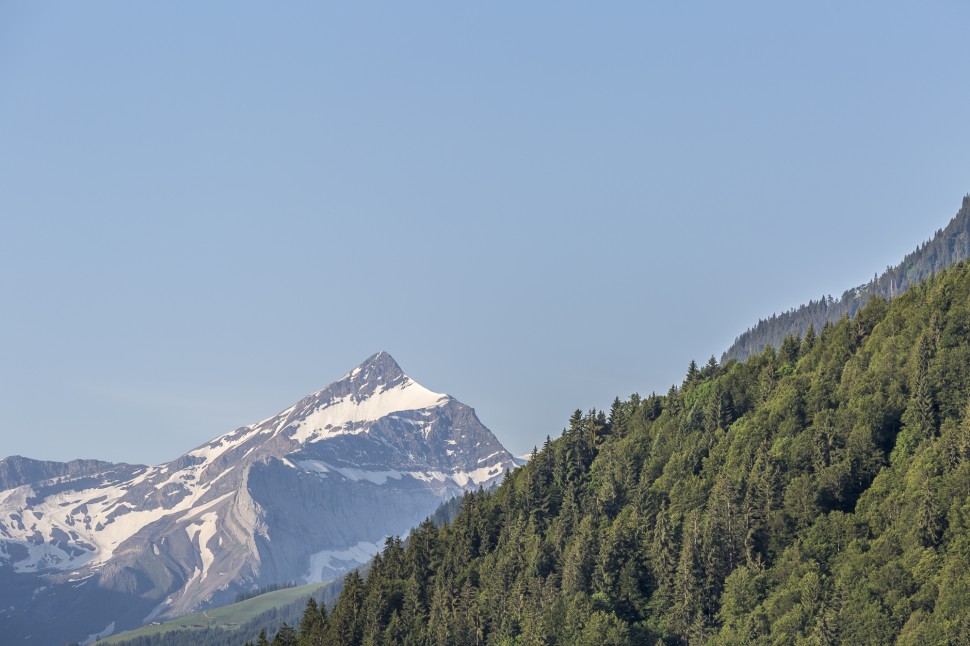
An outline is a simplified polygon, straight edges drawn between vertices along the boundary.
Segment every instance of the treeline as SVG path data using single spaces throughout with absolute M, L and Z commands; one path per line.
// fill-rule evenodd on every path
M 467 494 L 454 521 L 439 527 L 428 520 L 413 531 L 407 543 L 391 538 L 365 578 L 351 572 L 332 612 L 311 604 L 299 624 L 255 642 L 282 645 L 481 644 L 913 644 L 970 643 L 970 267 L 965 263 L 915 286 L 891 303 L 875 298 L 856 315 L 788 339 L 742 363 L 691 365 L 685 381 L 665 394 L 614 402 L 609 413 L 576 411 L 560 438 L 547 442 L 526 466 L 509 474 L 497 491 Z
M 741 361 L 761 352 L 768 346 L 779 347 L 786 336 L 802 337 L 810 325 L 819 330 L 826 322 L 833 323 L 846 316 L 852 318 L 873 296 L 889 300 L 901 294 L 911 286 L 954 264 L 970 257 L 970 195 L 964 197 L 962 207 L 945 229 L 938 230 L 932 239 L 922 244 L 895 267 L 891 267 L 867 284 L 848 290 L 837 300 L 828 295 L 794 309 L 760 321 L 753 327 L 741 334 L 722 356 L 722 363 L 732 359 Z
M 233 628 L 213 627 L 177 630 L 125 639 L 113 643 L 117 646 L 236 646 L 245 641 L 256 639 L 259 634 L 278 633 L 281 626 L 298 624 L 305 611 L 306 599 L 299 599 L 289 604 L 267 610 Z M 338 581 L 325 586 L 313 595 L 314 602 L 323 605 L 335 603 L 343 582 Z
M 246 639 L 252 639 L 261 632 L 277 630 L 281 625 L 294 624 L 300 620 L 305 608 L 305 601 L 301 600 L 285 606 L 271 609 L 264 612 L 234 629 L 217 627 L 197 628 L 190 628 L 136 637 L 117 642 L 118 646 L 200 646 L 237 646 Z

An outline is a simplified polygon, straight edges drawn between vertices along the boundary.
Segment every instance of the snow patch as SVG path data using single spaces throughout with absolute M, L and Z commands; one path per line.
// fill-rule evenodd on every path
M 482 484 L 503 474 L 503 462 L 500 461 L 490 466 L 483 467 L 470 471 L 463 471 L 459 470 L 449 473 L 438 471 L 412 471 L 405 474 L 424 482 L 443 482 L 450 480 L 462 487 Z
M 462 487 L 472 484 L 478 485 L 503 474 L 502 463 L 501 461 L 490 466 L 483 467 L 467 472 L 459 471 L 451 475 L 451 479 L 457 484 Z
M 360 425 L 378 420 L 393 413 L 442 406 L 451 399 L 448 395 L 432 392 L 408 378 L 401 383 L 389 389 L 381 389 L 365 399 L 358 399 L 356 395 L 350 395 L 328 401 L 310 412 L 296 425 L 292 427 L 292 438 L 301 443 L 314 442 L 341 434 L 361 432 Z
M 403 476 L 402 472 L 394 470 L 384 471 L 369 471 L 348 467 L 337 467 L 325 462 L 317 460 L 306 460 L 298 462 L 298 465 L 309 471 L 321 474 L 326 474 L 332 472 L 338 473 L 345 478 L 354 482 L 365 480 L 378 485 L 385 485 L 388 479 L 400 480 Z
M 200 575 L 200 581 L 205 580 L 211 565 L 215 558 L 215 554 L 208 546 L 209 541 L 215 536 L 216 530 L 216 523 L 218 516 L 217 512 L 203 513 L 199 520 L 185 527 L 185 530 L 189 537 L 190 541 L 194 544 L 197 538 L 200 558 L 202 562 L 202 567 Z
M 342 550 L 325 550 L 312 554 L 309 558 L 309 569 L 304 577 L 305 583 L 316 583 L 330 580 L 351 569 L 366 562 L 381 550 L 383 539 L 380 544 L 364 541 L 359 542 L 355 545 Z

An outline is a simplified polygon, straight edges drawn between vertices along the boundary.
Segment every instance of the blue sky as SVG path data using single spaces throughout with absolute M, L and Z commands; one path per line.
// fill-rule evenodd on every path
M 51 2 L 0 4 L 0 454 L 160 463 L 230 429 L 267 417 L 335 379 L 377 350 L 388 350 L 415 380 L 467 402 L 510 449 L 520 454 L 560 430 L 574 408 L 607 407 L 615 395 L 664 390 L 681 379 L 690 359 L 718 355 L 757 318 L 866 281 L 946 224 L 970 188 L 970 49 L 966 48 L 967 3 L 551 3 L 473 3 Z

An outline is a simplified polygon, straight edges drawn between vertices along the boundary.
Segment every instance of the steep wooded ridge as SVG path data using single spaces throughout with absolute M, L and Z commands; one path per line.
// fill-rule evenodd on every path
M 945 228 L 937 231 L 933 237 L 904 258 L 900 264 L 890 268 L 867 284 L 845 291 L 838 300 L 828 296 L 791 310 L 760 321 L 753 327 L 741 334 L 722 356 L 722 364 L 730 359 L 743 360 L 764 350 L 769 345 L 778 349 L 786 336 L 803 336 L 811 325 L 817 331 L 827 322 L 834 323 L 844 316 L 851 317 L 873 297 L 891 299 L 937 272 L 970 257 L 970 195 L 964 197 L 961 209 Z
M 230 603 L 241 593 L 280 582 L 316 582 L 329 580 L 368 560 L 390 535 L 408 531 L 445 501 L 464 491 L 497 482 L 516 462 L 468 406 L 447 395 L 428 390 L 407 376 L 388 353 L 379 352 L 337 381 L 271 417 L 221 436 L 168 463 L 152 467 L 87 461 L 59 463 L 13 458 L 0 461 L 0 638 L 3 643 L 63 644 L 69 641 L 93 642 L 116 632 Z
M 454 522 L 439 528 L 427 521 L 412 532 L 407 543 L 390 541 L 364 577 L 348 574 L 338 603 L 329 613 L 310 608 L 297 631 L 284 627 L 274 644 L 744 644 L 956 644 L 970 641 L 970 266 L 964 262 L 925 280 L 891 302 L 876 298 L 854 316 L 739 362 L 691 370 L 684 383 L 664 394 L 615 402 L 609 413 L 576 411 L 560 438 L 548 442 L 527 465 L 509 475 L 494 493 L 468 493 Z

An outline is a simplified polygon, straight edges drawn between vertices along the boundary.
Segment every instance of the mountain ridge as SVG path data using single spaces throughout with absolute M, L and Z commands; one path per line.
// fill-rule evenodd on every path
M 931 239 L 921 244 L 898 264 L 888 268 L 869 282 L 846 290 L 838 300 L 829 295 L 762 320 L 738 336 L 730 347 L 722 354 L 721 364 L 731 359 L 741 361 L 764 350 L 769 345 L 779 349 L 786 336 L 803 337 L 811 325 L 817 333 L 827 323 L 834 323 L 844 316 L 853 317 L 873 296 L 889 300 L 903 293 L 912 285 L 922 281 L 943 269 L 970 257 L 970 194 L 964 196 L 961 207 L 945 228 L 937 230 Z
M 432 392 L 408 377 L 388 352 L 374 354 L 338 380 L 260 422 L 225 433 L 170 462 L 151 467 L 83 461 L 71 467 L 10 458 L 7 480 L 17 486 L 0 491 L 0 578 L 12 590 L 29 587 L 31 600 L 22 608 L 0 593 L 1 607 L 14 606 L 16 612 L 0 611 L 4 625 L 33 608 L 69 600 L 84 611 L 64 614 L 62 637 L 80 640 L 229 602 L 250 587 L 290 580 L 313 582 L 329 579 L 371 557 L 387 535 L 403 533 L 434 510 L 443 499 L 480 485 L 490 485 L 516 463 L 469 407 L 446 394 Z M 71 590 L 85 584 L 104 600 L 86 602 Z M 125 611 L 113 615 L 101 606 L 117 605 L 125 598 Z

